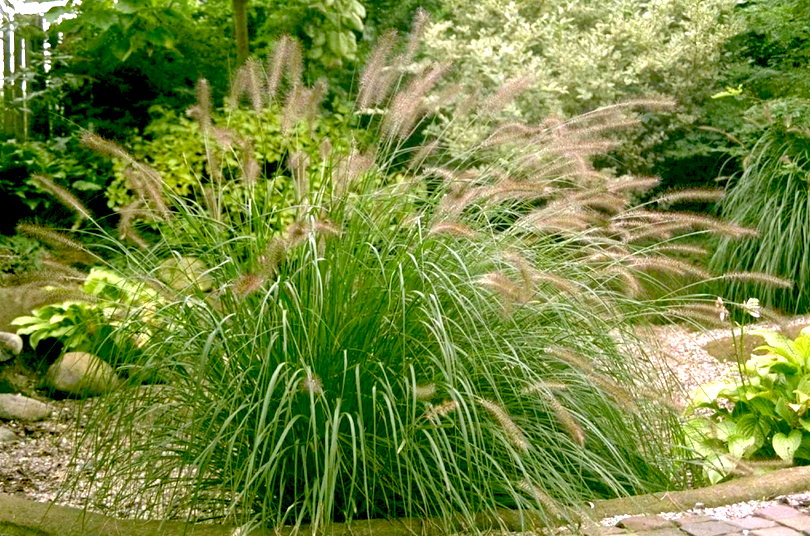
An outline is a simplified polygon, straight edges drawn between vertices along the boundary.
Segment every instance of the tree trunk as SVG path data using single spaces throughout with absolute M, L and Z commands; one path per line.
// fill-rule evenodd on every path
M 247 19 L 247 0 L 233 0 L 234 15 L 235 33 L 237 44 L 238 64 L 241 66 L 247 60 L 249 53 Z

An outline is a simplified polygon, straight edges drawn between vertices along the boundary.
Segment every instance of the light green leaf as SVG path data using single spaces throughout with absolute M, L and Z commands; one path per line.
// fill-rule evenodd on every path
M 786 461 L 792 461 L 795 453 L 801 444 L 802 436 L 802 432 L 799 430 L 792 430 L 788 436 L 782 433 L 775 434 L 773 438 L 773 448 L 777 455 L 782 459 Z

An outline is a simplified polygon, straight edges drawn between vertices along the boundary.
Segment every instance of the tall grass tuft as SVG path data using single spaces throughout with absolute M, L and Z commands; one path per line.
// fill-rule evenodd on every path
M 810 195 L 810 136 L 798 129 L 784 131 L 777 125 L 772 125 L 756 144 L 747 158 L 742 173 L 732 185 L 721 205 L 723 216 L 730 221 L 757 229 L 758 237 L 740 241 L 720 240 L 710 263 L 711 268 L 719 273 L 743 271 L 755 271 L 771 277 L 794 280 L 796 285 L 774 285 L 766 278 L 738 277 L 728 280 L 721 293 L 742 304 L 751 296 L 760 299 L 762 303 L 789 313 L 805 313 L 810 311 Z
M 463 160 L 445 155 L 441 138 L 410 146 L 411 134 L 437 107 L 430 89 L 449 67 L 403 65 L 409 49 L 389 62 L 398 45 L 387 33 L 362 79 L 358 120 L 379 132 L 376 145 L 323 143 L 318 157 L 290 151 L 287 165 L 256 181 L 295 181 L 294 204 L 275 206 L 268 191 L 251 181 L 228 195 L 240 195 L 240 210 L 223 209 L 220 200 L 231 179 L 214 168 L 201 181 L 199 199 L 166 196 L 148 168 L 132 163 L 153 188 L 131 185 L 140 196 L 120 231 L 135 247 L 108 236 L 109 244 L 127 254 L 125 277 L 158 290 L 161 298 L 147 314 L 122 315 L 121 330 L 138 336 L 140 359 L 121 358 L 131 364 L 122 387 L 89 409 L 81 443 L 95 463 L 90 502 L 95 508 L 136 510 L 147 517 L 213 519 L 250 525 L 305 525 L 315 533 L 335 521 L 399 517 L 430 517 L 449 528 L 472 527 L 478 513 L 494 518 L 503 507 L 550 518 L 568 517 L 587 500 L 672 488 L 680 478 L 672 453 L 679 435 L 672 413 L 659 402 L 667 397 L 634 334 L 652 308 L 634 297 L 649 268 L 689 271 L 685 263 L 663 261 L 656 248 L 675 231 L 701 229 L 741 234 L 746 230 L 705 217 L 632 209 L 628 195 L 657 183 L 656 179 L 613 178 L 592 168 L 588 157 L 613 147 L 609 132 L 635 124 L 631 109 L 674 105 L 659 97 L 624 103 L 567 122 L 553 117 L 540 125 L 492 125 L 488 138 L 473 141 Z M 267 98 L 287 103 L 315 91 L 301 86 L 297 61 L 283 60 L 294 47 L 285 39 L 265 88 Z M 209 124 L 211 164 L 235 147 L 226 129 Z M 287 105 L 290 140 L 313 112 Z M 152 241 L 140 238 L 139 224 L 153 217 L 163 231 Z M 488 121 L 488 111 L 471 106 L 469 115 L 454 118 L 459 122 Z M 89 142 L 108 154 L 127 153 L 91 136 Z M 526 81 L 515 81 L 499 99 L 522 89 Z M 168 265 L 195 273 L 166 277 Z M 81 491 L 87 473 L 76 473 L 74 491 Z M 287 61 L 289 76 L 277 72 Z

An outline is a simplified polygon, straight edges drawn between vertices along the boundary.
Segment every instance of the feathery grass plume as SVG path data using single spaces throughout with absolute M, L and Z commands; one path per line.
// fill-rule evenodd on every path
M 415 126 L 425 113 L 424 98 L 429 91 L 434 87 L 447 71 L 447 65 L 435 64 L 427 74 L 411 81 L 407 88 L 397 93 L 393 98 L 382 124 L 383 133 L 387 136 L 394 137 L 400 140 L 407 139 L 411 134 Z
M 427 384 L 418 384 L 414 386 L 415 399 L 419 400 L 429 400 L 435 397 L 437 393 L 437 389 L 435 383 L 431 383 Z
M 512 144 L 529 140 L 543 130 L 536 127 L 530 126 L 523 122 L 519 121 L 510 121 L 505 123 L 497 125 L 492 132 L 481 144 L 482 148 L 493 147 L 508 144 Z
M 261 167 L 255 157 L 255 152 L 252 139 L 246 137 L 241 140 L 241 144 L 243 168 L 242 182 L 247 185 L 254 185 L 261 173 Z
M 287 77 L 289 84 L 293 87 L 303 86 L 303 54 L 301 45 L 299 41 L 295 39 L 290 39 L 286 47 L 287 73 Z
M 330 139 L 328 137 L 324 137 L 321 142 L 319 146 L 319 156 L 321 160 L 324 164 L 328 162 L 331 158 L 333 153 L 333 146 Z
M 610 214 L 615 214 L 624 210 L 628 204 L 628 200 L 624 197 L 613 194 L 605 193 L 590 193 L 580 196 L 576 196 L 577 200 L 584 206 Z
M 637 411 L 638 407 L 632 394 L 610 377 L 592 372 L 587 375 L 588 380 L 605 393 L 621 407 L 626 410 L 631 411 Z
M 686 225 L 693 228 L 704 229 L 720 235 L 737 238 L 740 237 L 756 237 L 759 233 L 757 230 L 731 223 L 728 223 L 713 217 L 684 212 L 658 212 L 639 209 L 634 209 L 616 217 L 619 219 L 634 219 L 659 223 L 669 223 Z
M 685 222 L 657 223 L 637 223 L 623 225 L 630 222 L 614 221 L 611 223 L 610 230 L 617 232 L 621 234 L 623 243 L 630 244 L 652 238 L 660 240 L 667 240 L 672 238 L 676 233 L 690 229 L 693 227 L 691 223 Z
M 675 110 L 678 104 L 676 99 L 666 96 L 650 96 L 648 97 L 632 98 L 611 105 L 607 105 L 585 113 L 578 116 L 568 121 L 568 124 L 574 125 L 580 122 L 589 121 L 606 116 L 611 117 L 615 117 L 615 113 L 620 110 L 636 108 L 652 111 L 666 112 Z
M 312 228 L 313 232 L 321 236 L 336 237 L 340 236 L 341 232 L 339 226 L 333 222 L 329 220 L 323 219 L 316 219 L 313 223 Z
M 667 244 L 655 247 L 655 252 L 660 253 L 677 253 L 690 255 L 703 256 L 708 255 L 709 251 L 703 247 L 684 244 Z
M 430 15 L 424 8 L 419 7 L 415 14 L 413 23 L 406 42 L 405 50 L 402 56 L 398 58 L 398 62 L 401 66 L 406 67 L 412 63 L 419 49 L 425 29 L 430 20 Z
M 568 385 L 562 382 L 558 382 L 541 380 L 523 388 L 520 394 L 527 395 L 549 391 L 564 391 L 568 390 Z
M 623 281 L 623 290 L 626 295 L 632 298 L 634 298 L 642 295 L 642 286 L 637 276 L 625 266 L 621 264 L 616 263 L 599 270 L 599 273 L 608 275 L 609 276 L 618 276 Z
M 323 394 L 323 383 L 319 377 L 310 371 L 309 370 L 306 372 L 306 376 L 303 380 L 301 384 L 301 388 L 302 392 L 307 394 L 314 395 L 318 395 Z
M 545 348 L 544 353 L 560 360 L 583 373 L 589 374 L 594 370 L 590 360 L 584 356 L 567 348 L 556 346 L 552 346 Z
M 479 237 L 479 233 L 468 226 L 458 222 L 450 221 L 440 221 L 431 226 L 429 233 L 431 235 L 445 235 L 469 239 L 473 240 Z
M 105 139 L 91 132 L 84 132 L 79 143 L 99 154 L 106 156 L 120 159 L 131 165 L 136 163 L 135 159 L 122 147 L 116 143 Z
M 338 163 L 337 170 L 332 177 L 333 195 L 340 198 L 348 189 L 354 181 L 370 170 L 375 163 L 376 159 L 374 154 L 370 152 L 361 152 L 353 148 L 348 155 Z
M 31 178 L 46 191 L 52 195 L 62 203 L 66 207 L 74 211 L 79 217 L 79 219 L 92 219 L 90 212 L 79 199 L 65 189 L 58 185 L 48 178 L 42 175 L 34 174 Z
M 468 114 L 479 106 L 482 92 L 482 86 L 480 82 L 476 82 L 473 91 L 463 97 L 465 98 L 456 107 L 454 111 L 454 116 L 461 119 L 467 116 Z
M 150 166 L 143 164 L 138 164 L 136 169 L 138 174 L 143 178 L 142 184 L 145 190 L 148 195 L 148 199 L 152 202 L 157 212 L 159 217 L 166 221 L 171 217 L 171 212 L 165 199 L 163 193 L 163 177 L 158 171 Z
M 539 275 L 526 258 L 519 253 L 513 251 L 509 251 L 504 254 L 504 259 L 519 273 L 523 286 L 522 292 L 524 296 L 528 296 L 533 295 L 535 291 L 534 284 L 536 275 Z
M 544 271 L 536 271 L 532 276 L 534 282 L 547 284 L 562 292 L 566 293 L 572 296 L 578 296 L 583 290 L 576 283 L 552 273 Z
M 579 139 L 586 140 L 600 137 L 606 134 L 638 127 L 642 123 L 638 118 L 626 117 L 616 118 L 616 119 L 599 124 L 573 129 L 572 131 Z
M 260 275 L 251 273 L 243 273 L 232 284 L 233 291 L 236 296 L 241 299 L 259 290 L 264 285 L 265 281 Z
M 258 258 L 259 270 L 258 275 L 265 279 L 269 279 L 275 276 L 284 260 L 286 255 L 284 240 L 278 238 L 274 238 L 266 246 L 263 254 Z
M 528 494 L 552 517 L 558 519 L 566 519 L 557 502 L 540 487 L 525 480 L 518 483 L 518 489 Z
M 700 324 L 719 328 L 728 326 L 728 323 L 719 317 L 716 310 L 710 312 L 702 311 L 690 305 L 689 306 L 675 307 L 670 309 L 671 313 L 685 319 L 692 320 Z
M 83 253 L 89 253 L 89 251 L 79 242 L 52 228 L 36 224 L 20 223 L 15 228 L 20 233 L 35 238 L 53 246 Z
M 281 114 L 281 131 L 283 135 L 288 135 L 293 126 L 302 118 L 305 106 L 310 99 L 310 91 L 298 83 L 289 91 L 283 108 Z
M 531 182 L 518 182 L 507 178 L 499 181 L 492 188 L 488 189 L 489 193 L 487 197 L 490 204 L 499 203 L 510 200 L 529 201 L 545 199 L 550 199 L 554 194 L 556 190 L 547 183 Z
M 276 41 L 273 52 L 268 64 L 266 83 L 267 98 L 268 102 L 272 102 L 280 86 L 283 75 L 284 67 L 287 62 L 288 51 L 292 38 L 287 34 L 283 32 Z
M 209 186 L 205 186 L 202 188 L 203 200 L 206 208 L 211 217 L 216 221 L 222 221 L 222 214 L 220 200 L 217 190 Z
M 438 418 L 446 416 L 456 411 L 460 408 L 460 404 L 454 400 L 447 400 L 435 406 L 429 405 L 425 413 L 424 417 L 431 421 L 438 422 Z
M 291 154 L 289 158 L 289 166 L 292 173 L 297 200 L 301 203 L 303 207 L 302 211 L 306 212 L 307 201 L 309 194 L 309 179 L 308 175 L 309 157 L 307 154 L 301 151 L 296 151 Z
M 507 304 L 524 301 L 528 298 L 517 284 L 511 281 L 506 275 L 501 272 L 490 272 L 478 278 L 477 283 L 498 293 L 504 300 Z
M 424 165 L 427 160 L 436 150 L 439 146 L 439 140 L 437 139 L 426 143 L 421 144 L 409 160 L 407 170 L 411 171 L 419 169 Z
M 791 279 L 758 272 L 754 272 L 736 271 L 722 274 L 719 278 L 723 280 L 751 282 L 758 283 L 778 288 L 789 289 L 794 288 L 795 282 Z
M 76 274 L 63 271 L 50 269 L 51 270 L 42 270 L 28 271 L 11 274 L 0 274 L 0 278 L 1 286 L 17 286 L 29 284 L 38 286 L 68 283 L 77 283 L 83 281 L 87 275 L 75 270 Z
M 25 298 L 25 308 L 32 309 L 46 305 L 66 301 L 75 301 L 91 303 L 101 303 L 105 300 L 97 296 L 89 294 L 77 289 L 55 287 L 57 288 L 46 288 Z
M 303 105 L 303 109 L 302 118 L 310 122 L 311 127 L 323 100 L 327 93 L 328 89 L 328 80 L 324 77 L 319 77 L 307 95 L 308 99 Z
M 359 93 L 355 104 L 360 111 L 375 106 L 386 99 L 392 80 L 388 83 L 388 87 L 384 87 L 386 82 L 383 72 L 388 58 L 396 41 L 397 33 L 396 29 L 390 29 L 380 36 L 370 54 L 360 78 L 359 87 Z
M 508 106 L 535 83 L 536 77 L 532 74 L 528 73 L 524 73 L 513 78 L 507 81 L 493 94 L 486 99 L 482 106 L 483 113 L 494 115 Z
M 629 266 L 636 269 L 643 270 L 657 270 L 662 272 L 671 273 L 678 275 L 689 275 L 704 279 L 708 279 L 712 277 L 711 273 L 704 269 L 684 261 L 669 257 L 659 256 L 635 256 L 629 259 Z
M 124 241 L 129 240 L 136 244 L 140 248 L 145 249 L 149 246 L 147 243 L 134 228 L 134 223 L 137 218 L 149 218 L 152 214 L 141 208 L 144 204 L 143 199 L 138 199 L 123 207 L 115 209 L 120 215 L 119 222 L 117 228 L 119 238 Z
M 234 109 L 238 108 L 243 94 L 248 90 L 249 78 L 248 73 L 244 65 L 238 68 L 231 82 L 229 93 L 225 100 L 225 101 L 230 108 Z
M 287 250 L 292 249 L 305 242 L 312 232 L 312 227 L 309 222 L 301 220 L 297 220 L 288 225 L 283 234 L 285 242 L 285 247 Z
M 42 264 L 48 269 L 60 273 L 65 274 L 77 281 L 82 281 L 87 278 L 87 274 L 68 265 L 58 261 L 47 259 L 43 259 Z
M 502 407 L 493 401 L 480 397 L 477 401 L 500 425 L 506 434 L 508 438 L 514 447 L 524 452 L 529 452 L 530 445 L 523 432 Z
M 212 98 L 210 85 L 206 78 L 199 78 L 195 86 L 195 90 L 197 102 L 192 108 L 187 111 L 187 114 L 196 120 L 200 126 L 201 132 L 206 133 L 210 132 L 212 127 Z
M 666 205 L 684 202 L 713 202 L 721 200 L 725 195 L 725 190 L 720 188 L 694 188 L 690 189 L 686 189 L 670 192 L 658 197 L 653 201 L 661 205 Z
M 584 432 L 579 424 L 564 405 L 549 391 L 542 391 L 543 399 L 547 401 L 555 415 L 558 421 L 562 426 L 565 431 L 580 447 L 584 447 L 586 439 Z
M 660 184 L 661 179 L 657 177 L 631 177 L 626 176 L 616 179 L 607 181 L 605 186 L 608 191 L 613 193 L 630 192 L 643 192 L 652 188 Z
M 262 68 L 259 62 L 250 57 L 242 68 L 246 70 L 246 85 L 249 96 L 254 112 L 258 115 L 262 114 L 264 107 L 262 82 L 261 81 L 263 77 Z

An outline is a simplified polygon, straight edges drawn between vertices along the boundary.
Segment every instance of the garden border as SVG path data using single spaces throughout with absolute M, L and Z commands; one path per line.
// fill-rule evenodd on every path
M 174 522 L 119 520 L 73 508 L 36 502 L 0 493 L 0 536 L 154 536 L 229 536 L 240 533 L 234 526 L 194 524 Z M 757 476 L 743 477 L 709 487 L 691 490 L 656 493 L 616 499 L 596 501 L 591 511 L 594 520 L 624 514 L 635 515 L 687 510 L 700 502 L 707 508 L 810 490 L 810 466 L 788 468 Z M 398 519 L 385 520 L 356 521 L 349 524 L 339 523 L 331 525 L 322 532 L 329 536 L 370 536 L 374 535 L 395 536 L 444 536 L 447 532 L 434 520 Z M 529 512 L 501 510 L 496 519 L 483 515 L 475 522 L 480 529 L 500 527 L 512 531 L 522 531 L 541 520 Z M 308 533 L 307 527 L 286 526 L 276 531 L 264 530 L 252 532 L 254 536 L 289 536 Z

